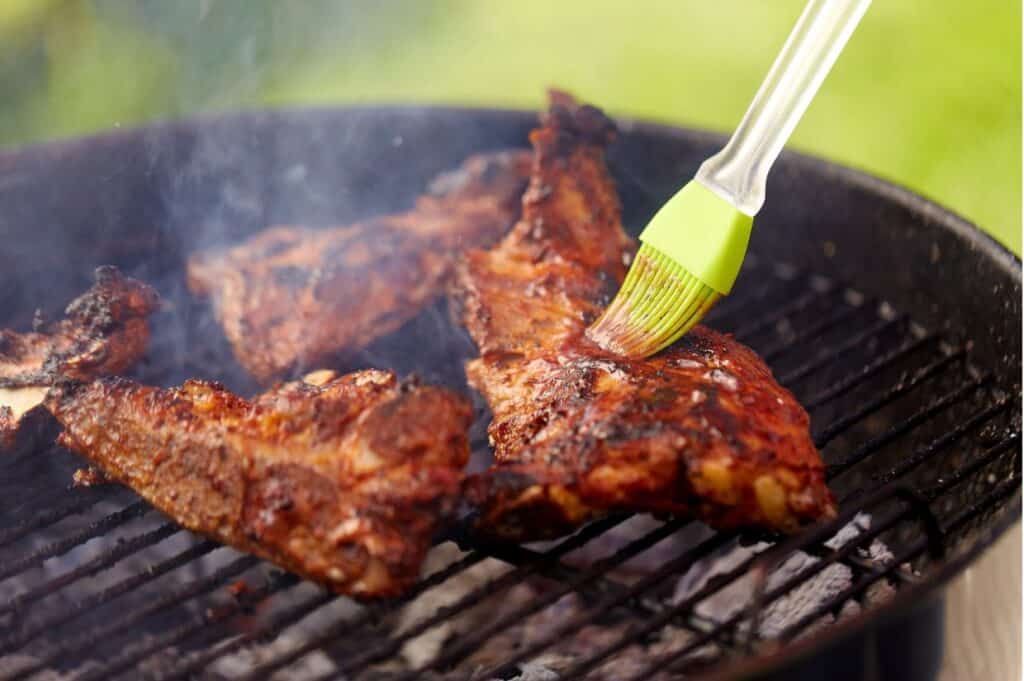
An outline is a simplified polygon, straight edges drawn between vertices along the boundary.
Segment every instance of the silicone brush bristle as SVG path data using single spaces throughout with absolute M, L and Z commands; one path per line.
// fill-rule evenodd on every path
M 607 350 L 631 358 L 647 357 L 669 346 L 690 330 L 722 296 L 673 260 L 648 244 L 643 243 L 616 297 L 602 315 L 587 331 L 588 338 Z

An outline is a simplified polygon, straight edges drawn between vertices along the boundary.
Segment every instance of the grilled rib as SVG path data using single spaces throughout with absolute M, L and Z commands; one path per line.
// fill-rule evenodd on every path
M 287 226 L 270 227 L 229 250 L 194 254 L 188 262 L 188 282 L 194 293 L 211 297 L 214 310 L 240 363 L 264 385 L 275 378 L 321 366 L 399 328 L 442 293 L 458 254 L 465 248 L 492 245 L 515 221 L 529 169 L 529 152 L 511 151 L 471 156 L 458 170 L 441 175 L 410 211 L 367 220 L 349 226 L 318 230 Z
M 444 526 L 454 512 L 468 455 L 467 432 L 472 412 L 464 399 L 443 389 L 398 382 L 392 372 L 366 370 L 338 377 L 323 371 L 280 386 L 248 402 L 215 383 L 192 380 L 173 390 L 146 387 L 120 377 L 55 388 L 47 403 L 64 428 L 61 443 L 84 456 L 185 527 L 273 561 L 298 574 L 324 583 L 337 592 L 366 598 L 396 595 L 417 579 L 421 563 L 437 529 Z
M 489 431 L 497 464 L 468 482 L 469 495 L 479 507 L 479 528 L 502 538 L 525 540 L 553 537 L 611 509 L 692 515 L 716 527 L 756 526 L 787 532 L 835 512 L 824 478 L 822 461 L 809 436 L 809 417 L 789 392 L 778 385 L 759 356 L 730 337 L 700 326 L 669 349 L 648 360 L 633 361 L 609 354 L 586 340 L 583 333 L 621 283 L 635 246 L 622 229 L 619 202 L 604 160 L 604 149 L 616 134 L 612 123 L 597 109 L 577 104 L 565 94 L 553 93 L 550 109 L 530 137 L 535 151 L 530 187 L 524 196 L 521 220 L 495 249 L 468 252 L 453 284 L 463 322 L 476 342 L 481 356 L 466 365 L 470 383 L 486 397 L 494 416 Z
M 107 266 L 96 269 L 94 286 L 66 306 L 64 319 L 34 332 L 20 333 L 5 329 L 0 330 L 0 451 L 13 448 L 40 418 L 45 418 L 42 402 L 47 390 L 57 379 L 66 378 L 86 380 L 123 371 L 136 362 L 145 352 L 149 339 L 148 317 L 157 309 L 159 302 L 156 292 L 146 284 L 121 274 L 116 268 Z

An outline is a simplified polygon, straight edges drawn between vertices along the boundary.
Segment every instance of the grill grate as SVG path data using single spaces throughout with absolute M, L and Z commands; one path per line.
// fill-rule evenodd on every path
M 466 552 L 441 565 L 401 599 L 359 607 L 253 559 L 187 533 L 117 488 L 63 489 L 76 460 L 55 447 L 2 461 L 4 495 L 0 506 L 0 681 L 40 678 L 51 671 L 86 681 L 113 678 L 189 679 L 346 678 L 514 678 L 530 660 L 558 658 L 559 679 L 596 677 L 647 679 L 713 668 L 816 632 L 824 618 L 841 619 L 852 603 L 871 608 L 873 591 L 894 591 L 914 585 L 948 555 L 969 546 L 973 530 L 1018 493 L 1021 437 L 1017 396 L 1003 394 L 993 378 L 972 364 L 969 348 L 920 329 L 910 318 L 829 280 L 750 259 L 742 288 L 712 312 L 709 322 L 756 348 L 808 409 L 842 513 L 834 522 L 789 539 L 712 532 L 679 518 L 636 527 L 637 518 L 615 516 L 590 524 L 569 538 L 545 546 L 479 545 L 457 531 L 450 537 Z M 766 633 L 773 606 L 840 565 L 849 578 L 841 587 Z M 681 577 L 739 546 L 748 553 L 687 593 L 671 592 Z M 427 658 L 399 663 L 406 646 L 440 631 L 449 633 L 445 644 Z M 509 631 L 534 626 L 541 632 L 482 660 L 478 655 Z M 707 606 L 743 582 L 749 592 L 741 607 L 717 613 Z M 871 521 L 842 543 L 830 538 L 868 513 Z M 448 595 L 411 622 L 401 619 L 440 592 Z M 482 608 L 489 614 L 461 632 L 456 623 Z M 808 557 L 796 571 L 779 576 L 779 567 L 796 556 Z M 646 651 L 624 663 L 615 661 L 633 648 Z M 889 550 L 882 560 L 871 554 L 879 541 Z M 53 497 L 61 503 L 26 518 Z M 653 554 L 647 568 L 629 567 Z M 567 614 L 560 610 L 569 598 L 576 604 Z M 534 624 L 551 613 L 556 624 Z M 481 572 L 463 588 L 448 588 Z M 529 598 L 515 595 L 530 584 Z M 591 630 L 606 633 L 587 642 Z

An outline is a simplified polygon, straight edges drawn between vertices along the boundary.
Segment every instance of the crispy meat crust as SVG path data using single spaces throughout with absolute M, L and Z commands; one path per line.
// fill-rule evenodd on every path
M 399 383 L 391 372 L 368 370 L 338 377 L 327 371 L 310 375 L 305 382 L 286 383 L 248 402 L 214 383 L 191 380 L 178 389 L 159 389 L 116 378 L 54 389 L 47 404 L 65 429 L 60 442 L 81 454 L 187 528 L 275 562 L 296 573 L 324 583 L 337 592 L 367 598 L 397 595 L 417 579 L 420 565 L 436 531 L 450 519 L 459 497 L 463 469 L 468 457 L 467 431 L 472 411 L 463 398 L 438 388 Z
M 145 353 L 149 339 L 148 317 L 160 306 L 156 292 L 146 284 L 121 274 L 116 268 L 107 266 L 95 270 L 95 285 L 67 306 L 64 319 L 40 330 L 22 333 L 0 328 L 0 451 L 14 447 L 25 432 L 37 430 L 34 423 L 44 416 L 41 405 L 46 391 L 55 381 L 66 378 L 86 380 L 123 371 L 132 365 Z
M 578 105 L 564 94 L 553 93 L 551 108 L 531 137 L 536 154 L 521 220 L 497 248 L 468 252 L 453 285 L 463 321 L 482 353 L 466 365 L 470 383 L 485 396 L 495 416 L 489 430 L 497 465 L 467 483 L 468 494 L 480 510 L 478 525 L 484 531 L 507 539 L 528 540 L 557 536 L 598 515 L 615 509 L 692 515 L 716 527 L 756 526 L 787 532 L 835 512 L 824 478 L 823 464 L 809 436 L 809 417 L 789 392 L 778 385 L 758 355 L 730 337 L 700 326 L 668 350 L 648 360 L 634 361 L 611 355 L 586 340 L 583 331 L 607 303 L 625 274 L 634 246 L 622 229 L 618 200 L 604 161 L 604 149 L 615 133 L 612 123 L 594 108 Z
M 529 172 L 530 154 L 524 151 L 509 151 L 472 156 L 457 170 L 440 176 L 408 212 L 379 217 L 343 227 L 319 230 L 288 226 L 271 227 L 229 250 L 194 254 L 188 262 L 188 281 L 193 292 L 210 297 L 215 311 L 240 363 L 265 385 L 277 377 L 318 367 L 339 355 L 345 355 L 398 328 L 442 293 L 458 254 L 466 248 L 492 245 L 515 221 Z

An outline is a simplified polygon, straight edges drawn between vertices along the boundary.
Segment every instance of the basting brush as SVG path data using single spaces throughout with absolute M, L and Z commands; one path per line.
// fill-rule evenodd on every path
M 628 357 L 647 357 L 672 344 L 692 328 L 720 298 L 730 292 L 746 253 L 753 218 L 764 203 L 767 173 L 872 0 L 810 0 L 729 142 L 721 151 L 703 162 L 695 176 L 659 210 L 640 235 L 641 246 L 615 299 L 587 331 L 588 337 L 606 349 Z

